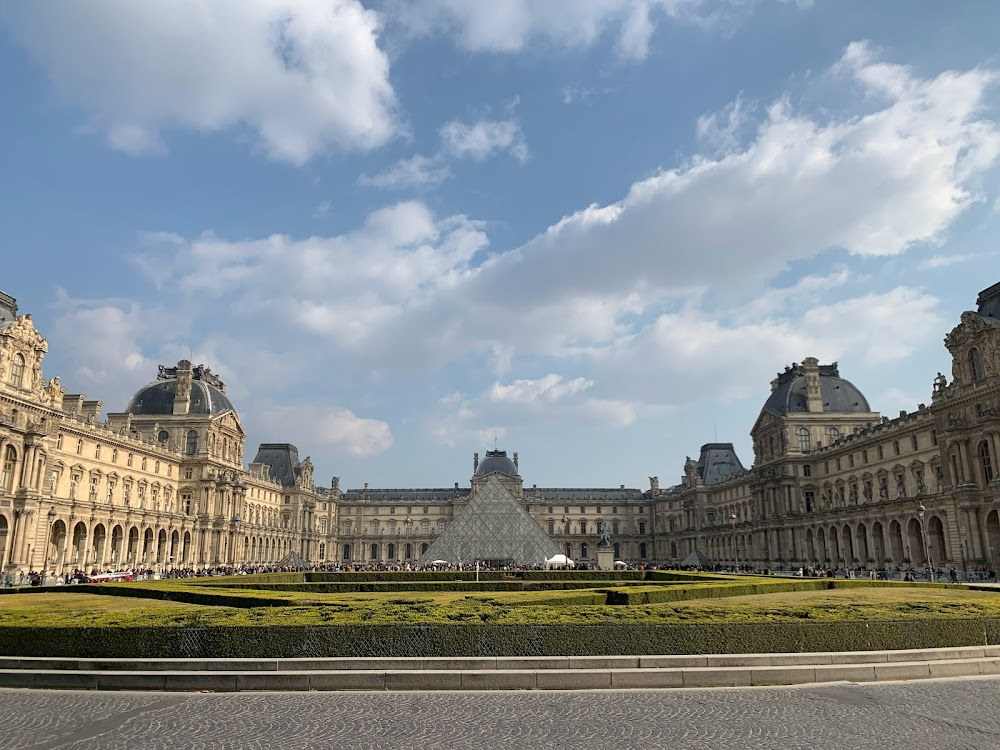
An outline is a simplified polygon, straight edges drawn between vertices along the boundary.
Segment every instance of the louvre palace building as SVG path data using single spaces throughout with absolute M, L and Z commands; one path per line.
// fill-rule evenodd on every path
M 207 367 L 184 361 L 161 367 L 120 412 L 101 414 L 103 402 L 67 392 L 57 377 L 42 378 L 47 341 L 12 298 L 0 292 L 0 559 L 3 572 L 134 569 L 158 571 L 268 564 L 399 565 L 483 560 L 536 564 L 559 552 L 579 563 L 596 565 L 601 525 L 617 559 L 636 565 L 721 564 L 773 569 L 883 567 L 997 568 L 1000 546 L 1000 282 L 983 291 L 944 341 L 952 359 L 951 374 L 934 377 L 929 402 L 892 418 L 881 415 L 837 367 L 808 357 L 777 374 L 752 430 L 754 461 L 747 469 L 730 443 L 710 443 L 684 462 L 679 484 L 662 487 L 654 475 L 646 488 L 541 488 L 521 480 L 518 455 L 495 449 L 473 457 L 469 484 L 431 489 L 342 488 L 335 476 L 327 488 L 315 485 L 312 462 L 289 443 L 262 443 L 249 463 L 244 458 L 245 431 L 222 381 Z

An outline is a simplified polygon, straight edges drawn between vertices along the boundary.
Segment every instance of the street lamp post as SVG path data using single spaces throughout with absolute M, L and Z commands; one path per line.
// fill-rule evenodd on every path
M 926 510 L 922 503 L 918 506 L 917 513 L 921 523 L 921 531 L 924 541 L 926 557 L 928 565 L 928 580 L 932 581 L 936 580 L 933 562 L 930 551 L 929 539 L 924 526 L 923 522 Z

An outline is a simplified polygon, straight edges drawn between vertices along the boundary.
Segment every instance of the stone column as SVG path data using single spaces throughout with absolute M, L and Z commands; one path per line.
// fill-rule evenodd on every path
M 963 476 L 963 482 L 967 483 L 972 481 L 975 475 L 971 470 L 971 465 L 969 461 L 968 442 L 964 439 L 959 441 L 960 469 Z

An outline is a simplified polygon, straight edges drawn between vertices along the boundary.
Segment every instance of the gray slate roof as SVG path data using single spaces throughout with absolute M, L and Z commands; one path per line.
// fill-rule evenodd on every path
M 852 383 L 840 377 L 837 364 L 819 366 L 820 388 L 824 412 L 843 413 L 866 413 L 871 411 L 868 401 L 860 391 Z M 796 412 L 808 412 L 805 379 L 804 372 L 801 365 L 797 364 L 778 374 L 778 384 L 763 407 L 765 411 L 781 416 Z

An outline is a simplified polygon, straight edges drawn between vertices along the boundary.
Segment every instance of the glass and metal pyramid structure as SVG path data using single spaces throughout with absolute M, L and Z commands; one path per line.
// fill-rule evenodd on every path
M 436 561 L 471 563 L 476 561 L 509 562 L 516 564 L 543 564 L 561 551 L 497 476 L 490 476 L 479 486 L 468 504 L 454 519 L 442 534 L 421 557 L 419 562 L 424 565 Z

